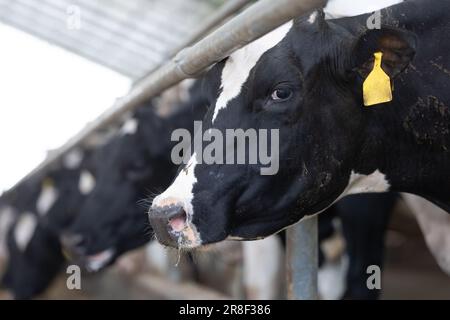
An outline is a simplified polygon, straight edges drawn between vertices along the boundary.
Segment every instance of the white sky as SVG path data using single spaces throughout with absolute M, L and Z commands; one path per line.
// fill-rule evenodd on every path
M 132 84 L 130 79 L 104 67 L 10 27 L 0 24 L 1 47 L 0 52 L 0 193 L 11 186 L 44 159 L 47 150 L 57 148 L 75 134 L 86 124 L 112 105 L 117 97 L 123 96 Z

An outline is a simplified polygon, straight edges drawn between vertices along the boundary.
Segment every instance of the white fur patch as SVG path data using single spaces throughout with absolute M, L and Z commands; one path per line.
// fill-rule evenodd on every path
M 115 249 L 111 248 L 106 250 L 105 250 L 96 254 L 87 256 L 86 259 L 86 267 L 89 272 L 95 272 L 99 270 L 108 264 L 114 256 L 115 252 Z
M 222 91 L 219 96 L 216 103 L 212 120 L 214 122 L 220 110 L 227 107 L 228 102 L 240 94 L 242 86 L 247 79 L 251 70 L 263 54 L 281 41 L 289 31 L 292 25 L 292 20 L 262 37 L 254 41 L 231 54 L 229 58 L 228 58 L 222 71 L 221 82 Z
M 308 21 L 311 25 L 312 24 L 316 21 L 318 14 L 318 12 L 316 11 L 314 12 L 309 16 Z
M 377 169 L 372 173 L 368 175 L 360 174 L 352 171 L 347 188 L 345 190 L 343 196 L 347 195 L 360 193 L 379 192 L 384 192 L 389 191 L 390 185 L 386 178 L 384 174 Z
M 346 287 L 346 277 L 349 265 L 349 261 L 348 257 L 344 254 L 338 261 L 332 262 L 325 262 L 323 266 L 319 269 L 318 274 L 318 289 L 320 297 L 324 300 L 336 300 L 340 299 L 343 295 L 345 291 Z
M 86 170 L 83 170 L 80 175 L 79 183 L 78 186 L 79 190 L 82 195 L 87 195 L 91 193 L 94 188 L 96 184 L 96 180 L 92 173 Z
M 59 194 L 58 190 L 52 185 L 46 185 L 41 188 L 41 192 L 37 200 L 36 206 L 38 214 L 42 216 L 46 215 L 58 198 Z
M 79 149 L 74 149 L 64 156 L 63 161 L 63 166 L 67 169 L 71 169 L 71 170 L 75 169 L 79 167 L 83 159 L 83 152 Z
M 130 118 L 132 119 L 128 119 L 123 125 L 120 130 L 120 135 L 132 135 L 136 133 L 138 128 L 138 120 L 134 118 Z
M 23 251 L 25 250 L 34 233 L 35 229 L 37 225 L 37 218 L 33 213 L 27 212 L 22 214 L 21 214 L 17 223 L 14 230 L 14 238 L 17 245 L 20 250 Z
M 161 206 L 161 202 L 165 199 L 170 198 L 175 198 L 182 203 L 187 214 L 188 218 L 192 218 L 193 210 L 193 204 L 192 206 L 193 193 L 192 192 L 194 184 L 198 181 L 194 174 L 195 167 L 197 163 L 196 153 L 194 152 L 185 168 L 182 170 L 180 172 L 173 183 L 161 194 L 156 197 L 153 201 L 152 206 Z
M 14 210 L 10 207 L 4 207 L 0 209 L 0 258 L 7 258 L 8 255 L 7 242 L 6 238 L 12 224 L 13 224 L 14 220 Z

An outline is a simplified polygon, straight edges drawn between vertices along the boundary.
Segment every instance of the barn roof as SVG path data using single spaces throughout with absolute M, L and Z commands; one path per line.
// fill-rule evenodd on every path
M 138 79 L 169 57 L 177 46 L 188 38 L 203 20 L 215 10 L 223 1 L 219 0 L 136 0 L 131 1 L 115 0 L 43 0 L 39 1 L 31 0 L 0 0 L 0 21 L 64 48 L 114 70 L 133 79 Z

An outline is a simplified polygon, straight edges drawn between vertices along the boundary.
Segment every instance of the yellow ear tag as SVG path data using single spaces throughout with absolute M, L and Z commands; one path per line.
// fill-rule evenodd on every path
M 392 101 L 392 95 L 391 82 L 389 77 L 383 70 L 381 66 L 382 58 L 382 52 L 377 52 L 373 55 L 375 56 L 374 65 L 373 69 L 366 79 L 363 84 L 363 90 L 364 106 L 370 106 L 383 103 Z

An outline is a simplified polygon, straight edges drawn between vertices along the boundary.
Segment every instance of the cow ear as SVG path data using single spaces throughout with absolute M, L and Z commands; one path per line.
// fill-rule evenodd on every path
M 387 75 L 392 79 L 401 73 L 409 64 L 415 55 L 417 42 L 417 36 L 413 33 L 406 30 L 389 27 L 383 27 L 379 29 L 368 30 L 358 38 L 353 50 L 354 62 L 354 69 L 358 72 L 361 77 L 365 79 L 374 68 L 374 55 L 377 51 L 382 53 L 382 62 L 381 66 Z

